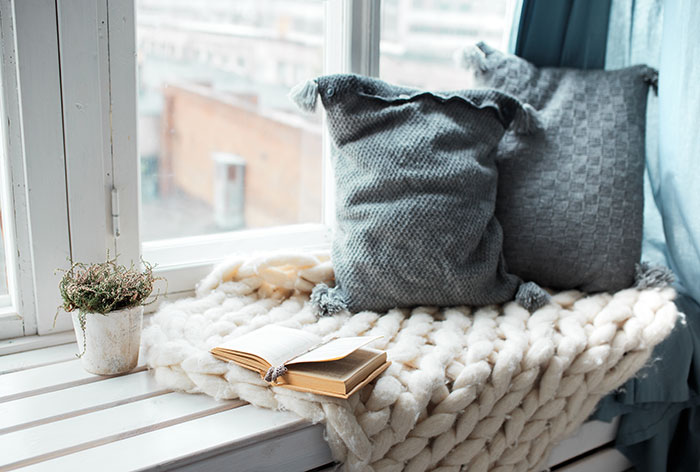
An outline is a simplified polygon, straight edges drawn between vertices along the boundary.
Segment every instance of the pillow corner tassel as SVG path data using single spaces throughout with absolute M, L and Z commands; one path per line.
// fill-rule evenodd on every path
M 500 60 L 498 56 L 497 51 L 484 42 L 480 41 L 475 43 L 455 52 L 454 59 L 458 67 L 469 70 L 475 70 L 486 75 L 493 70 Z
M 647 262 L 642 262 L 635 265 L 635 277 L 634 288 L 638 289 L 663 288 L 672 284 L 675 282 L 675 277 L 672 271 L 668 268 L 662 265 L 653 265 Z
M 315 313 L 321 316 L 331 316 L 347 309 L 347 303 L 344 295 L 338 287 L 330 288 L 325 283 L 317 284 L 312 291 L 310 300 Z
M 317 101 L 318 93 L 318 84 L 313 78 L 296 85 L 290 91 L 288 96 L 301 110 L 311 113 L 315 112 Z
M 519 135 L 531 135 L 543 129 L 543 125 L 538 111 L 528 103 L 525 103 L 518 107 L 515 117 L 512 124 L 515 133 Z
M 486 55 L 482 49 L 477 44 L 464 47 L 461 51 L 457 51 L 454 57 L 456 63 L 458 67 L 469 70 L 474 69 L 484 73 L 488 72 L 490 68 Z
M 657 69 L 647 66 L 642 74 L 642 78 L 647 85 L 651 87 L 655 95 L 658 95 L 658 78 L 659 74 Z
M 534 282 L 523 282 L 519 287 L 515 297 L 516 302 L 531 313 L 546 305 L 551 301 L 551 297 L 547 292 Z

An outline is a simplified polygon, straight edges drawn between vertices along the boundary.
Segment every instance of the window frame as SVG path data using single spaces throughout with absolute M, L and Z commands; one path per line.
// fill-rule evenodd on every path
M 322 141 L 323 157 L 322 222 L 314 224 L 288 225 L 268 228 L 244 230 L 192 237 L 146 242 L 141 245 L 144 260 L 157 264 L 156 274 L 167 279 L 169 297 L 176 298 L 191 295 L 197 282 L 210 271 L 215 263 L 235 253 L 252 253 L 269 250 L 294 250 L 315 251 L 329 248 L 335 218 L 333 176 L 330 161 L 330 141 L 325 124 L 324 114 Z M 325 2 L 324 71 L 349 72 L 374 76 L 379 76 L 379 45 L 381 0 L 334 0 Z
M 135 0 L 0 0 L 0 104 L 3 118 L 0 131 L 3 179 L 2 212 L 11 305 L 0 308 L 0 338 L 57 333 L 72 329 L 70 316 L 60 316 L 53 322 L 61 298 L 57 289 L 62 269 L 68 268 L 70 259 L 85 262 L 103 261 L 108 254 L 124 264 L 138 263 L 141 257 L 156 265 L 156 275 L 167 278 L 169 299 L 193 295 L 195 285 L 217 262 L 233 254 L 272 250 L 328 250 L 335 221 L 333 172 L 330 163 L 330 141 L 323 116 L 322 153 L 322 222 L 248 230 L 140 243 L 140 158 L 137 147 L 137 112 L 136 23 Z M 324 72 L 346 72 L 378 77 L 380 66 L 381 0 L 331 0 L 325 1 Z M 520 0 L 513 0 L 513 16 L 519 15 Z
M 3 118 L 2 122 L 4 187 L 3 217 L 8 237 L 5 244 L 12 305 L 0 313 L 0 339 L 69 329 L 69 320 L 61 320 L 53 327 L 53 318 L 60 299 L 57 288 L 60 275 L 55 269 L 65 268 L 70 251 L 68 213 L 66 195 L 61 95 L 55 8 L 54 0 L 38 0 L 27 2 L 0 0 L 1 61 Z
M 330 163 L 330 142 L 323 123 L 323 206 L 321 223 L 284 226 L 140 243 L 140 166 L 137 143 L 136 13 L 134 0 L 1 0 L 2 104 L 6 119 L 2 125 L 5 176 L 3 217 L 6 227 L 8 272 L 15 276 L 10 283 L 12 307 L 0 310 L 0 339 L 71 330 L 70 316 L 54 316 L 60 303 L 58 283 L 70 260 L 97 262 L 109 255 L 125 265 L 143 258 L 156 264 L 156 275 L 167 278 L 170 298 L 192 295 L 196 283 L 219 261 L 232 254 L 272 250 L 316 250 L 329 248 L 334 217 L 333 181 Z M 325 3 L 324 70 L 379 76 L 380 0 L 333 0 Z
M 169 281 L 168 292 L 173 299 L 193 295 L 195 284 L 209 272 L 215 263 L 234 253 L 251 253 L 268 250 L 301 250 L 312 251 L 330 248 L 335 220 L 335 199 L 333 170 L 330 162 L 331 144 L 324 112 L 322 123 L 323 174 L 322 183 L 322 222 L 317 224 L 289 225 L 158 241 L 142 243 L 143 259 L 159 264 L 155 272 Z M 353 73 L 374 77 L 380 77 L 380 53 L 382 0 L 327 0 L 325 4 L 324 73 Z M 516 26 L 523 0 L 508 0 L 506 16 L 511 18 Z M 505 34 L 513 41 L 518 29 L 512 26 Z

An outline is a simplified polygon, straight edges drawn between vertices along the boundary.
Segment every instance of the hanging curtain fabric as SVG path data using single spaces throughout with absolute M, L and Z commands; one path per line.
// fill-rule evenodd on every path
M 660 64 L 661 45 L 663 26 L 663 0 L 612 0 L 605 65 L 605 69 L 616 69 L 643 63 L 658 69 Z M 649 262 L 666 266 L 670 265 L 667 259 L 663 222 L 654 196 L 659 194 L 659 143 L 658 94 L 649 94 L 647 107 L 646 146 L 646 166 L 644 180 L 644 232 L 642 254 L 642 259 Z
M 515 53 L 539 66 L 610 69 L 645 63 L 660 70 L 658 96 L 649 95 L 647 124 L 643 260 L 669 266 L 677 276 L 679 293 L 676 304 L 687 317 L 653 353 L 655 361 L 616 392 L 603 399 L 596 414 L 598 418 L 607 420 L 621 416 L 616 445 L 634 464 L 637 472 L 674 471 L 700 471 L 700 369 L 700 193 L 697 189 L 700 175 L 700 63 L 700 0 L 522 0 L 519 28 L 515 35 Z
M 650 96 L 648 105 L 643 258 L 672 267 L 678 279 L 679 294 L 676 303 L 687 319 L 654 352 L 655 362 L 618 392 L 604 399 L 597 412 L 598 418 L 607 419 L 622 414 L 615 446 L 634 462 L 637 472 L 651 472 L 660 470 L 697 472 L 700 468 L 700 370 L 700 222 L 700 193 L 695 190 L 700 174 L 700 129 L 694 125 L 700 117 L 700 92 L 696 84 L 700 83 L 700 33 L 695 26 L 700 20 L 700 3 L 694 0 L 613 0 L 607 47 L 606 68 L 617 68 L 644 62 L 659 69 L 659 97 Z
M 568 67 L 584 69 L 600 69 L 604 67 L 609 14 L 611 0 L 523 0 L 515 50 L 515 54 L 539 66 Z
M 662 217 L 667 250 L 666 254 L 671 267 L 678 277 L 683 290 L 700 302 L 700 193 L 697 188 L 700 177 L 700 31 L 700 3 L 696 0 L 669 0 L 664 3 L 665 12 L 661 48 L 659 87 L 659 156 L 658 183 L 655 197 Z

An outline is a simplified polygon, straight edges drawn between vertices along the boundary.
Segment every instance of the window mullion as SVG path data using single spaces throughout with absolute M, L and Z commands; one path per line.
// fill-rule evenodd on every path
M 111 203 L 112 169 L 109 129 L 109 80 L 106 0 L 94 1 L 57 0 L 57 5 L 61 82 L 63 106 L 65 154 L 72 259 L 81 262 L 96 262 L 104 260 L 108 249 L 112 255 L 115 249 L 111 225 Z
M 133 0 L 107 1 L 109 53 L 109 95 L 111 115 L 111 151 L 113 174 L 113 185 L 118 197 L 118 212 L 115 208 L 119 231 L 116 241 L 116 253 L 123 264 L 138 263 L 141 254 L 140 229 L 140 170 L 137 143 L 137 128 L 138 118 L 137 103 L 136 30 L 135 5 Z
M 350 0 L 349 2 L 352 6 L 351 19 L 349 32 L 350 38 L 350 72 L 375 77 L 379 77 L 380 41 L 381 7 L 381 0 Z
M 341 0 L 326 3 L 325 57 L 324 64 L 325 73 L 353 73 L 379 77 L 381 0 Z M 331 146 L 324 115 L 323 133 L 324 175 L 323 181 L 324 223 L 330 227 L 335 224 L 335 210 L 334 177 L 330 160 Z
M 19 85 L 16 56 L 17 52 L 15 37 L 7 32 L 14 32 L 14 14 L 0 15 L 0 32 L 3 38 L 0 47 L 0 116 L 4 117 L 0 131 L 2 163 L 3 167 L 0 171 L 2 194 L 2 222 L 5 263 L 9 295 L 0 297 L 7 303 L 0 303 L 0 339 L 20 336 L 36 333 L 36 312 L 33 281 L 33 271 L 30 257 L 19 257 L 20 254 L 29 255 L 31 250 L 25 178 L 25 168 L 23 156 Z M 0 11 L 12 12 L 11 0 L 0 0 Z
M 379 50 L 381 14 L 381 0 L 340 0 L 335 2 L 327 2 L 326 7 L 326 37 L 325 70 L 329 73 L 353 73 L 371 76 L 379 76 Z

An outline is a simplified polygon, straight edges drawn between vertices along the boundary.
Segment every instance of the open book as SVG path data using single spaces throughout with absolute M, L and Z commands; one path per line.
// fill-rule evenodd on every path
M 336 338 L 324 343 L 319 336 L 300 330 L 273 325 L 268 325 L 232 340 L 211 350 L 212 354 L 219 359 L 233 362 L 245 368 L 259 372 L 263 378 L 275 385 L 297 390 L 343 398 L 347 398 L 375 378 L 391 364 L 387 360 L 386 352 L 364 347 L 382 336 L 372 336 Z

